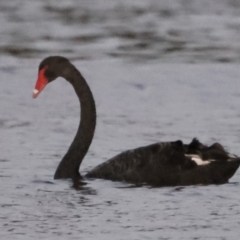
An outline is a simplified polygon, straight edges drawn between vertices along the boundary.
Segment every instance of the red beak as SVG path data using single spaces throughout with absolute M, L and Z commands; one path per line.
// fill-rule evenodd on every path
M 36 83 L 35 88 L 33 91 L 33 93 L 32 97 L 35 98 L 37 97 L 47 84 L 48 82 L 44 74 L 45 74 L 46 68 L 46 67 L 42 69 L 39 72 L 38 78 Z

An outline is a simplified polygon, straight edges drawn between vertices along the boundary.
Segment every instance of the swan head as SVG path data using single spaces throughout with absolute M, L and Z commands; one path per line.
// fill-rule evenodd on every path
M 64 77 L 67 68 L 70 64 L 69 60 L 63 57 L 59 56 L 52 56 L 46 58 L 40 63 L 38 71 L 38 78 L 36 82 L 35 88 L 33 91 L 33 98 L 36 98 L 48 83 L 52 82 L 54 80 L 59 77 Z

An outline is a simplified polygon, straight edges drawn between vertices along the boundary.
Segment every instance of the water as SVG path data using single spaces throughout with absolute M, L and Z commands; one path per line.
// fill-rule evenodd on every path
M 72 186 L 72 181 L 53 181 L 53 175 L 58 164 L 73 138 L 78 126 L 79 118 L 79 104 L 71 86 L 62 79 L 50 84 L 36 100 L 31 99 L 31 95 L 37 76 L 37 68 L 41 59 L 52 54 L 60 54 L 71 58 L 87 80 L 93 92 L 97 107 L 97 127 L 94 139 L 89 151 L 81 167 L 81 173 L 85 173 L 93 167 L 124 150 L 160 141 L 170 141 L 180 139 L 187 143 L 196 136 L 207 145 L 219 140 L 230 152 L 240 155 L 239 110 L 240 90 L 239 47 L 240 6 L 237 1 L 178 1 L 133 1 L 42 1 L 4 1 L 0 3 L 1 34 L 0 45 L 0 94 L 1 98 L 0 135 L 0 239 L 9 239 L 171 239 L 237 239 L 239 235 L 240 214 L 239 205 L 240 197 L 238 193 L 240 180 L 240 171 L 237 172 L 228 184 L 217 186 L 199 186 L 180 188 L 166 188 L 136 187 L 128 184 L 101 180 L 87 180 L 85 185 L 76 191 Z

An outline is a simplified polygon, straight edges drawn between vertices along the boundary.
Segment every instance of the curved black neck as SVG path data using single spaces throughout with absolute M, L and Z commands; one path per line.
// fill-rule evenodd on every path
M 80 177 L 79 168 L 82 161 L 88 150 L 93 138 L 96 124 L 96 111 L 95 104 L 92 93 L 87 83 L 83 77 L 77 69 L 72 65 L 70 65 L 63 77 L 71 83 L 79 99 L 81 108 L 81 113 L 80 115 L 81 119 L 79 127 L 75 137 L 72 143 L 67 152 L 60 163 L 54 175 L 54 179 L 69 178 L 75 179 Z

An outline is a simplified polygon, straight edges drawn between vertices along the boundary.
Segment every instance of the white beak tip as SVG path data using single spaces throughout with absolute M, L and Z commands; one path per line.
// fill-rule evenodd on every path
M 35 89 L 33 91 L 32 97 L 35 98 L 36 98 L 39 93 L 39 90 Z
M 36 89 L 34 89 L 33 92 L 33 94 L 37 94 L 39 91 Z

